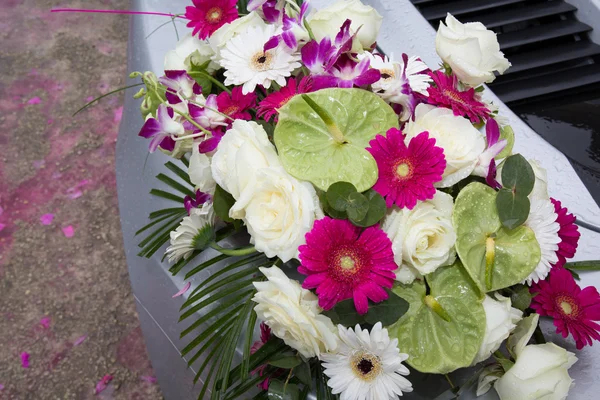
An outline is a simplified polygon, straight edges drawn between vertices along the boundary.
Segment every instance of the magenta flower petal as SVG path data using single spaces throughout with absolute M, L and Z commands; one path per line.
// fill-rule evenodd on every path
M 96 385 L 95 390 L 95 394 L 99 394 L 105 390 L 110 382 L 113 380 L 113 376 L 108 374 L 104 376 L 100 379 L 100 380 Z
M 600 321 L 600 295 L 595 287 L 587 287 L 582 290 L 577 284 L 569 271 L 563 268 L 556 267 L 551 270 L 547 280 L 532 284 L 530 291 L 536 294 L 532 301 L 531 307 L 540 315 L 552 317 L 558 333 L 565 337 L 571 334 L 575 340 L 577 349 L 581 349 L 587 345 L 592 345 L 593 340 L 600 340 L 600 326 L 596 321 Z
M 244 95 L 241 86 L 237 86 L 232 89 L 231 95 L 225 91 L 221 92 L 216 99 L 218 110 L 223 113 L 234 119 L 252 120 L 252 115 L 247 111 L 255 107 L 257 97 L 255 93 L 253 92 Z
M 563 207 L 562 206 L 561 202 L 555 199 L 551 198 L 551 200 L 554 205 L 556 214 L 558 215 L 556 222 L 558 222 L 560 226 L 558 234 L 561 240 L 559 244 L 559 248 L 556 253 L 559 259 L 555 266 L 560 267 L 564 266 L 566 260 L 574 257 L 578 246 L 578 242 L 581 235 L 575 222 L 576 218 L 574 215 L 568 212 L 567 208 Z
M 174 298 L 181 296 L 186 293 L 189 289 L 191 285 L 191 282 L 187 282 L 182 288 L 181 290 L 180 290 L 171 297 Z
M 42 225 L 50 225 L 52 222 L 54 218 L 54 214 L 50 213 L 46 213 L 48 214 L 45 214 L 40 217 L 40 221 Z
M 29 358 L 30 360 L 30 354 L 26 352 L 22 352 L 20 355 L 22 368 L 28 368 L 30 367 L 30 363 Z
M 199 35 L 200 39 L 205 39 L 209 37 L 218 29 L 222 26 L 238 18 L 237 0 L 193 0 L 193 6 L 187 6 L 185 16 L 189 21 L 187 26 L 193 29 L 193 36 Z
M 420 201 L 432 199 L 436 192 L 434 184 L 442 180 L 442 175 L 446 167 L 446 161 L 442 148 L 435 146 L 435 139 L 429 137 L 428 132 L 422 132 L 411 140 L 407 147 L 402 132 L 395 128 L 391 128 L 387 133 L 386 137 L 379 135 L 369 143 L 370 147 L 366 148 L 376 160 L 379 172 L 379 177 L 373 189 L 386 198 L 386 205 L 390 207 L 394 204 L 401 208 L 412 209 Z
M 65 237 L 70 238 L 74 236 L 74 234 L 75 230 L 73 226 L 69 225 L 70 226 L 63 227 L 62 230 Z
M 278 110 L 282 107 L 293 97 L 297 94 L 307 93 L 312 91 L 313 85 L 312 79 L 309 77 L 304 77 L 298 80 L 292 77 L 287 80 L 287 85 L 283 87 L 277 92 L 269 94 L 265 99 L 261 101 L 257 110 L 257 116 L 263 118 L 267 121 L 270 121 L 275 115 L 275 121 L 277 121 Z
M 319 305 L 327 311 L 341 301 L 353 298 L 356 310 L 360 314 L 365 314 L 368 309 L 368 300 L 378 303 L 388 297 L 383 287 L 392 288 L 395 276 L 392 271 L 396 269 L 390 239 L 377 225 L 363 230 L 346 220 L 338 220 L 326 217 L 315 222 L 313 228 L 306 236 L 306 245 L 299 247 L 299 257 L 301 264 L 297 271 L 307 276 L 303 284 L 305 289 L 315 289 L 319 300 Z

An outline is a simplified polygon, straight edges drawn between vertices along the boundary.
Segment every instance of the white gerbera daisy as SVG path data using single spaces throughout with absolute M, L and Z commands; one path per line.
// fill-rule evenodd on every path
M 406 88 L 406 82 L 412 92 L 416 92 L 426 96 L 428 95 L 427 89 L 430 85 L 431 79 L 427 73 L 429 69 L 425 63 L 415 56 L 407 57 L 402 62 L 396 62 L 392 59 L 386 56 L 382 57 L 369 52 L 365 52 L 357 57 L 361 59 L 367 56 L 370 60 L 370 64 L 371 68 L 378 69 L 381 74 L 381 79 L 372 85 L 373 91 L 388 101 L 401 103 L 402 98 L 408 94 Z
M 226 85 L 243 85 L 242 90 L 244 94 L 254 91 L 257 85 L 261 85 L 268 89 L 271 85 L 271 81 L 275 81 L 282 87 L 286 85 L 286 77 L 290 76 L 293 70 L 300 67 L 299 54 L 287 52 L 283 45 L 264 52 L 264 46 L 270 38 L 276 35 L 276 28 L 273 24 L 265 26 L 251 26 L 242 34 L 234 37 L 226 43 L 225 47 L 221 52 L 221 65 L 227 70 L 224 72 Z
M 528 218 L 524 225 L 533 230 L 537 241 L 541 249 L 541 259 L 535 270 L 525 280 L 529 286 L 533 282 L 537 282 L 546 278 L 552 267 L 558 260 L 556 252 L 559 244 L 561 240 L 558 234 L 560 226 L 556 221 L 558 217 L 554 210 L 552 202 L 548 199 L 536 197 L 530 197 L 531 204 L 530 211 Z
M 168 258 L 169 262 L 177 262 L 182 258 L 186 259 L 192 254 L 194 250 L 203 250 L 214 238 L 215 234 L 214 230 L 215 218 L 212 202 L 208 202 L 203 204 L 201 208 L 195 208 L 191 210 L 190 215 L 184 218 L 177 229 L 170 233 L 170 241 L 171 245 L 166 249 L 166 254 Z
M 340 341 L 336 352 L 322 355 L 321 359 L 325 368 L 324 373 L 329 377 L 328 384 L 332 389 L 332 394 L 341 394 L 340 400 L 384 400 L 395 399 L 402 394 L 413 390 L 411 382 L 400 375 L 409 375 L 409 370 L 401 363 L 407 359 L 409 355 L 399 352 L 397 339 L 390 340 L 387 329 L 382 329 L 382 325 L 379 321 L 372 329 L 370 333 L 366 330 L 362 330 L 358 324 L 354 329 L 338 325 Z

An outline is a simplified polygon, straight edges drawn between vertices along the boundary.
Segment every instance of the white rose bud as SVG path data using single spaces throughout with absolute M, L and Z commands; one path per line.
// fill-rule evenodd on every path
M 511 65 L 502 53 L 495 33 L 489 30 L 479 22 L 463 24 L 450 14 L 446 16 L 445 24 L 441 21 L 436 38 L 436 50 L 441 59 L 449 65 L 453 71 L 464 84 L 475 87 L 483 83 L 490 83 L 495 79 L 494 70 L 503 74 Z
M 286 344 L 295 349 L 306 358 L 311 358 L 336 349 L 338 344 L 337 330 L 330 319 L 326 316 L 321 314 L 322 310 L 318 305 L 318 297 L 308 290 L 302 288 L 297 281 L 290 280 L 282 270 L 275 266 L 270 268 L 260 268 L 261 272 L 268 278 L 267 282 L 254 282 L 257 292 L 252 300 L 257 303 L 254 309 L 259 319 L 263 320 L 271 329 L 273 334 L 283 340 Z
M 476 364 L 489 358 L 493 352 L 497 350 L 515 328 L 517 323 L 522 317 L 522 311 L 511 307 L 511 300 L 496 293 L 496 300 L 490 296 L 486 296 L 483 305 L 486 316 L 486 331 L 480 348 L 472 364 Z
M 447 164 L 442 181 L 435 185 L 442 188 L 449 187 L 468 177 L 474 171 L 480 156 L 486 148 L 486 143 L 483 134 L 474 127 L 468 119 L 454 115 L 452 110 L 445 108 L 438 108 L 424 104 L 419 104 L 415 111 L 415 120 L 409 122 L 405 130 L 407 141 L 425 131 L 429 132 L 430 137 L 436 139 L 436 145 L 443 148 Z
M 433 199 L 419 203 L 411 210 L 394 208 L 389 211 L 382 224 L 382 228 L 386 233 L 392 242 L 392 248 L 396 264 L 401 267 L 396 271 L 397 279 L 401 282 L 407 284 L 411 282 L 417 277 L 434 272 L 439 267 L 452 264 L 455 260 L 456 256 L 454 247 L 456 239 L 456 233 L 452 225 L 453 200 L 451 196 L 438 190 Z
M 322 216 L 317 195 L 312 185 L 306 182 L 301 182 L 290 175 L 281 167 L 271 167 L 258 170 L 256 183 L 243 192 L 239 199 L 232 207 L 230 211 L 230 216 L 244 220 L 253 243 L 258 251 L 265 253 L 269 257 L 279 257 L 284 263 L 297 256 L 299 246 L 305 243 L 305 235 L 312 229 L 315 219 Z
M 359 0 L 339 0 L 333 4 L 314 13 L 309 19 L 309 24 L 315 36 L 316 40 L 320 41 L 325 37 L 335 38 L 344 22 L 349 18 L 351 21 L 351 32 L 354 33 L 358 31 L 357 38 L 363 48 L 370 48 L 377 40 L 383 17 L 373 8 L 364 4 Z
M 495 382 L 494 387 L 501 400 L 534 400 L 538 399 L 551 400 L 565 400 L 573 381 L 567 371 L 577 360 L 574 354 L 552 343 L 535 345 L 528 345 L 518 354 L 515 365 L 499 379 Z
M 208 43 L 188 33 L 178 42 L 174 50 L 168 51 L 165 57 L 164 66 L 164 70 L 183 70 L 190 71 L 192 63 L 196 65 L 202 65 L 211 59 L 215 54 Z M 211 61 L 208 65 L 207 72 L 211 73 L 215 72 L 219 65 Z
M 197 190 L 207 193 L 214 194 L 216 186 L 216 183 L 212 175 L 211 166 L 211 160 L 209 156 L 199 152 L 197 144 L 194 143 L 191 157 L 190 158 L 188 172 L 190 180 Z

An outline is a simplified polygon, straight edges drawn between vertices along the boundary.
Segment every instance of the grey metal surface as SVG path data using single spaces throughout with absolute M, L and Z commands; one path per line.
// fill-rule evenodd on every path
M 158 153 L 147 156 L 147 141 L 137 136 L 143 122 L 138 110 L 139 102 L 131 98 L 136 89 L 127 91 L 124 113 L 117 145 L 117 181 L 122 228 L 131 281 L 149 354 L 160 385 L 166 399 L 195 399 L 199 390 L 191 385 L 194 373 L 180 358 L 179 351 L 186 343 L 178 338 L 183 326 L 178 324 L 179 308 L 185 298 L 170 298 L 184 283 L 181 277 L 172 277 L 168 271 L 168 265 L 160 261 L 160 252 L 149 260 L 136 255 L 138 248 L 134 232 L 146 223 L 148 213 L 168 203 L 148 195 L 149 189 L 158 186 L 154 176 L 163 170 L 168 157 Z M 516 151 L 537 159 L 548 169 L 550 192 L 585 221 L 600 226 L 600 210 L 562 154 L 545 142 L 502 104 L 501 114 L 508 117 L 517 134 Z M 379 43 L 386 52 L 399 55 L 403 52 L 420 55 L 432 68 L 439 63 L 434 47 L 435 32 L 407 0 L 373 0 L 365 2 L 374 6 L 385 17 Z M 176 44 L 176 37 L 172 27 L 166 26 L 146 40 L 147 35 L 165 21 L 165 17 L 147 16 L 132 16 L 130 22 L 128 70 L 150 70 L 160 74 L 162 70 L 164 54 Z M 573 369 L 577 384 L 570 398 L 581 400 L 593 399 L 594 368 L 588 368 L 595 359 L 600 360 L 600 345 L 579 353 L 580 361 Z M 182 12 L 189 1 L 133 0 L 130 9 L 143 11 Z M 581 228 L 582 234 L 578 259 L 600 258 L 600 235 Z M 424 395 L 409 394 L 406 399 L 432 399 L 433 393 L 445 390 L 443 383 L 434 376 L 423 380 L 411 375 L 411 380 L 422 390 L 432 390 Z M 583 284 L 600 286 L 600 274 L 585 274 Z M 312 2 L 317 8 L 326 5 L 329 1 L 317 0 Z M 490 91 L 486 91 L 488 97 L 501 104 Z M 185 32 L 184 24 L 179 24 L 180 33 Z M 570 349 L 575 349 L 571 341 L 565 344 Z M 457 379 L 465 373 L 458 372 Z M 205 275 L 195 279 L 205 279 Z M 562 338 L 558 343 L 564 345 Z

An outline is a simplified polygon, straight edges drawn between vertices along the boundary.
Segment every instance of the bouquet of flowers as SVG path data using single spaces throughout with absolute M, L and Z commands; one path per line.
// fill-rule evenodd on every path
M 546 171 L 537 163 L 512 152 L 515 135 L 493 105 L 482 99 L 483 84 L 509 68 L 494 33 L 479 23 L 462 24 L 450 14 L 440 25 L 435 45 L 443 64 L 434 70 L 415 55 L 383 55 L 375 46 L 382 16 L 358 0 L 339 0 L 325 9 L 313 10 L 303 0 L 194 0 L 181 16 L 192 30 L 166 55 L 164 74 L 134 72 L 146 86 L 137 93 L 145 121 L 139 135 L 148 139 L 150 153 L 158 150 L 173 157 L 159 178 L 170 190 L 154 189 L 151 194 L 173 201 L 176 206 L 151 213 L 139 254 L 148 258 L 169 242 L 165 254 L 173 274 L 185 273 L 187 283 L 178 296 L 189 290 L 192 278 L 202 276 L 182 307 L 181 321 L 188 323 L 181 337 L 193 337 L 182 351 L 189 364 L 202 360 L 195 379 L 204 378 L 200 397 L 236 399 L 258 386 L 258 398 L 300 399 L 315 391 L 317 399 L 395 399 L 412 390 L 408 367 L 426 374 L 445 374 L 474 365 L 473 378 L 460 388 L 453 385 L 444 398 L 457 398 L 476 383 L 478 396 L 493 388 L 502 399 L 565 399 L 573 380 L 567 371 L 578 360 L 573 353 L 545 341 L 537 322 L 540 316 L 552 317 L 558 333 L 574 337 L 578 350 L 600 338 L 600 297 L 595 287 L 580 289 L 575 280 L 582 264 L 565 262 L 575 254 L 579 235 L 574 216 L 547 193 Z M 234 367 L 235 348 L 240 348 L 241 362 Z

